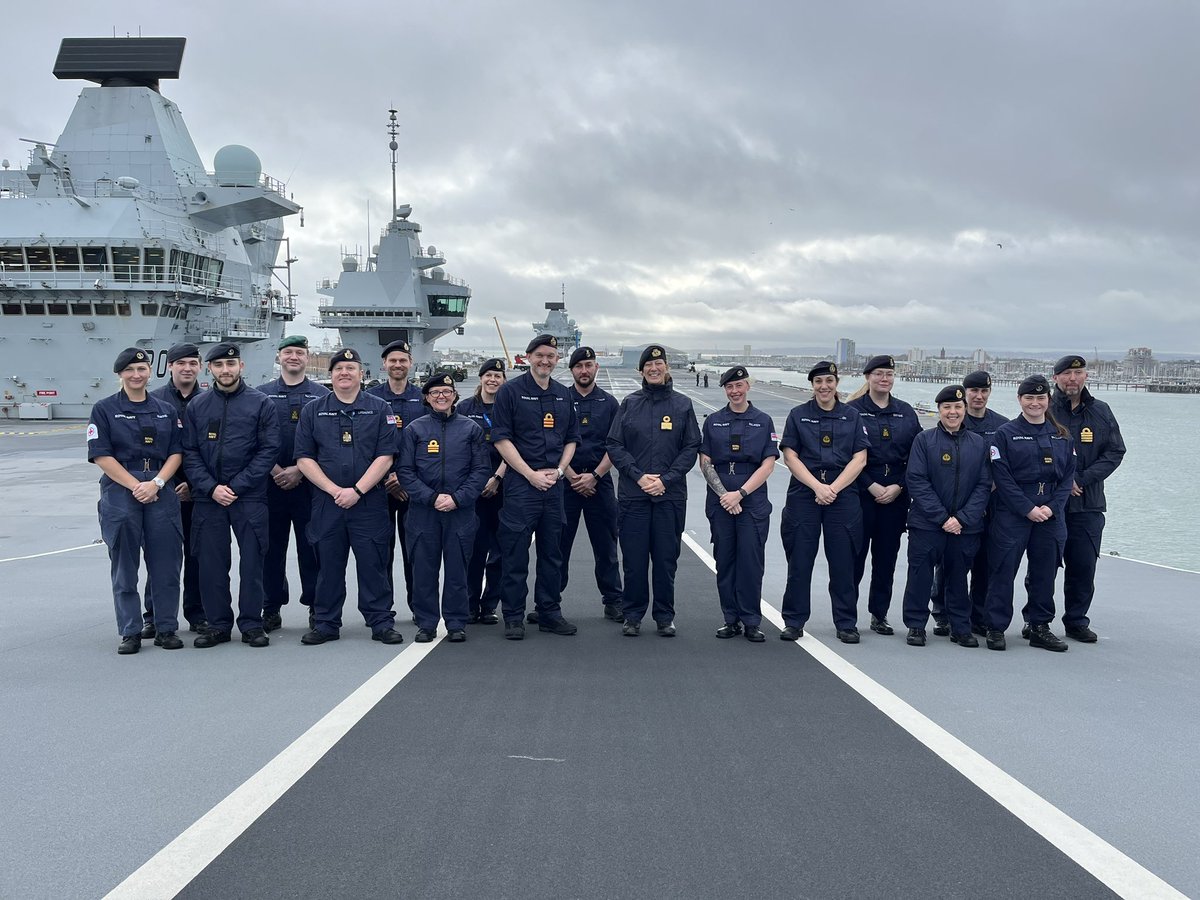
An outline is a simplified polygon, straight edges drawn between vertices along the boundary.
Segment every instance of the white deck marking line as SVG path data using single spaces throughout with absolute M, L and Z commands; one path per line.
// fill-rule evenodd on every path
M 515 759 L 533 761 L 547 761 L 559 763 L 565 762 L 565 759 L 555 758 L 543 758 L 520 755 L 508 755 L 507 759 Z
M 138 900 L 148 897 L 173 898 L 241 835 L 332 748 L 394 687 L 409 674 L 444 638 L 445 630 L 441 627 L 435 640 L 427 644 L 412 644 L 397 655 L 291 744 L 107 894 L 105 898 Z
M 1139 900 L 1157 900 L 1161 898 L 1188 898 L 1162 879 L 1095 834 L 1008 774 L 815 638 L 808 632 L 796 643 L 818 662 L 1010 812 L 1121 897 Z M 682 540 L 707 567 L 715 573 L 715 560 L 686 532 Z M 780 611 L 763 600 L 764 617 L 781 629 L 785 626 Z
M 79 546 L 23 556 L 0 559 L 0 563 L 4 563 L 39 558 L 97 547 L 104 547 L 103 542 L 95 542 L 87 545 L 83 545 Z

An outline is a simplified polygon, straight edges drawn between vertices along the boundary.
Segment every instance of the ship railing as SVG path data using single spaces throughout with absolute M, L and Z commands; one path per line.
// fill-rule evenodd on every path
M 312 324 L 322 327 L 373 327 L 377 328 L 388 327 L 425 328 L 429 325 L 424 317 L 415 311 L 402 311 L 382 309 L 376 311 L 348 310 L 340 310 L 327 307 L 321 307 L 316 318 L 312 320 Z
M 256 318 L 237 318 L 229 320 L 227 325 L 224 329 L 226 335 L 232 338 L 269 338 L 268 326 L 266 322 Z
M 222 275 L 217 280 L 211 273 L 195 271 L 164 272 L 161 267 L 150 266 L 144 267 L 113 265 L 102 270 L 80 271 L 43 271 L 6 267 L 0 271 L 0 288 L 22 288 L 56 290 L 153 290 L 197 293 L 216 298 L 238 299 L 246 293 L 245 279 Z
M 264 173 L 259 175 L 256 186 L 287 199 L 287 184 Z M 220 184 L 219 180 L 216 172 L 209 172 L 205 173 L 212 179 L 213 184 Z
M 439 278 L 424 275 L 420 278 L 423 284 L 432 285 L 443 285 L 447 284 L 465 288 L 469 288 L 469 283 L 464 279 L 457 277 L 444 275 Z

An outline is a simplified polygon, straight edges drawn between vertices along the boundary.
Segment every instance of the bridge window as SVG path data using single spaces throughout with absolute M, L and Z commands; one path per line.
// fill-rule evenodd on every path
M 44 304 L 41 302 L 26 302 L 24 305 L 26 315 L 44 315 Z
M 5 270 L 25 270 L 25 259 L 22 247 L 0 247 L 0 274 Z
M 52 316 L 64 316 L 68 314 L 68 306 L 64 303 L 54 303 L 52 302 L 47 305 L 48 314 Z
M 163 281 L 165 272 L 164 263 L 164 250 L 160 248 L 154 248 L 146 247 L 144 253 L 144 280 L 148 281 L 159 282 Z
M 84 271 L 93 272 L 100 272 L 107 271 L 108 265 L 108 247 L 85 246 L 81 248 L 83 265 Z
M 119 281 L 129 282 L 136 280 L 139 273 L 140 261 L 140 248 L 134 247 L 112 247 L 112 258 L 115 278 Z
M 115 315 L 115 306 L 111 303 L 97 303 L 94 305 L 95 315 L 100 316 L 108 316 Z
M 141 314 L 148 317 L 157 317 L 159 308 L 157 303 L 141 303 Z
M 466 315 L 468 299 L 464 297 L 430 295 L 429 300 L 429 310 L 431 316 L 440 317 L 451 316 L 456 317 Z
M 0 305 L 0 312 L 4 315 L 22 315 L 22 308 L 20 303 L 4 303 Z
M 26 248 L 26 254 L 30 271 L 39 272 L 47 272 L 51 271 L 51 254 L 49 246 L 41 246 L 35 247 L 31 246 Z
M 53 257 L 56 270 L 60 271 L 71 271 L 78 272 L 80 269 L 80 257 L 79 248 L 74 246 L 61 246 L 53 248 Z
M 70 304 L 71 313 L 74 315 L 79 315 L 90 316 L 92 311 L 90 302 L 74 302 Z

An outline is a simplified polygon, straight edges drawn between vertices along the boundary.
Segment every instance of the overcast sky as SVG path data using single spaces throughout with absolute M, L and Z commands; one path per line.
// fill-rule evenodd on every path
M 831 348 L 837 337 L 854 337 L 861 351 L 905 352 L 909 347 L 1113 351 L 1144 344 L 1160 355 L 1200 354 L 1200 5 L 1183 2 L 725 2 L 596 2 L 252 3 L 209 0 L 190 13 L 137 3 L 66 1 L 7 30 L 0 62 L 0 155 L 24 163 L 28 147 L 17 138 L 56 139 L 82 86 L 50 75 L 61 37 L 176 34 L 188 38 L 180 81 L 164 81 L 206 163 L 226 143 L 248 144 L 306 208 L 304 229 L 289 221 L 305 330 L 316 307 L 314 284 L 338 272 L 341 247 L 366 244 L 368 201 L 376 234 L 391 203 L 385 112 L 392 103 L 401 111 L 399 196 L 474 295 L 464 346 L 495 345 L 491 315 L 499 316 L 511 344 L 523 344 L 561 283 L 587 343 L 613 348 L 654 338 L 692 349 Z

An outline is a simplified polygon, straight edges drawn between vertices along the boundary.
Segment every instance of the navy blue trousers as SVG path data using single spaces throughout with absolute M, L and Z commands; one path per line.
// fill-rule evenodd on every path
M 1047 624 L 1054 619 L 1054 586 L 1058 568 L 1061 564 L 1065 537 L 1065 523 L 1056 518 L 1036 524 L 1021 516 L 999 508 L 990 531 L 988 552 L 990 565 L 988 591 L 985 610 L 985 625 L 990 630 L 1005 631 L 1012 622 L 1014 582 L 1023 556 L 1027 556 L 1026 584 L 1028 600 L 1025 609 L 1028 623 L 1035 625 Z
M 761 623 L 761 590 L 765 565 L 765 549 L 770 527 L 769 512 L 757 514 L 744 508 L 741 514 L 734 516 L 718 506 L 708 511 L 716 568 L 717 591 L 724 621 L 730 624 L 740 621 L 747 627 L 759 627 Z
M 903 619 L 906 627 L 924 630 L 927 626 L 930 610 L 930 597 L 935 567 L 941 570 L 945 600 L 944 614 L 949 618 L 952 633 L 957 635 L 970 633 L 972 624 L 970 599 L 967 588 L 967 575 L 980 543 L 980 534 L 951 535 L 945 532 L 922 529 L 910 529 L 908 535 L 908 572 L 903 601 Z
M 1087 627 L 1090 623 L 1089 613 L 1094 594 L 1094 579 L 1105 521 L 1104 512 L 1079 512 L 1066 514 L 1066 540 L 1064 552 L 1064 599 L 1062 619 L 1063 625 L 1070 628 Z
M 519 621 L 524 617 L 528 590 L 529 551 L 531 539 L 536 542 L 537 558 L 533 605 L 545 622 L 561 617 L 561 534 L 563 526 L 563 492 L 565 485 L 561 481 L 546 491 L 539 491 L 522 477 L 514 475 L 505 480 L 513 482 L 505 486 L 503 506 L 500 515 L 499 541 L 502 555 L 501 594 L 504 620 L 508 623 Z
M 861 491 L 860 498 L 862 517 L 862 540 L 855 557 L 854 580 L 856 591 L 861 584 L 865 572 L 867 555 L 871 557 L 871 576 L 868 597 L 868 610 L 871 615 L 881 619 L 887 616 L 892 598 L 894 577 L 902 536 L 905 531 L 910 501 L 908 493 L 904 492 L 891 504 L 879 504 L 867 491 Z
M 267 512 L 265 501 L 238 500 L 226 507 L 209 500 L 197 500 L 194 505 L 191 538 L 192 549 L 199 561 L 201 596 L 210 631 L 230 632 L 234 624 L 230 579 L 232 560 L 230 532 L 237 540 L 239 555 L 239 578 L 237 626 L 242 633 L 263 628 L 262 612 L 264 604 L 263 579 L 263 564 L 268 538 Z
M 972 626 L 983 625 L 988 582 L 989 558 L 988 554 L 989 530 L 987 526 L 980 537 L 978 549 L 970 566 L 968 595 L 971 609 L 970 615 Z M 940 563 L 935 568 L 930 600 L 931 611 L 935 621 L 949 620 L 945 610 L 945 587 Z M 990 517 L 985 523 L 990 526 Z
M 789 490 L 781 521 L 781 536 L 787 561 L 787 578 L 782 607 L 785 625 L 803 628 L 811 614 L 811 583 L 814 564 L 822 536 L 829 573 L 829 587 L 834 625 L 839 630 L 854 629 L 857 623 L 857 593 L 854 577 L 857 549 L 861 541 L 862 521 L 861 505 L 856 493 L 843 493 L 829 506 L 816 504 L 814 493 L 802 485 L 798 490 Z
M 191 528 L 193 501 L 179 502 L 182 529 L 180 535 L 183 562 L 182 577 L 182 608 L 184 619 L 191 625 L 199 625 L 205 621 L 205 615 L 201 599 L 199 583 L 199 566 L 195 554 L 191 552 L 188 540 Z M 148 571 L 144 592 L 144 610 L 142 618 L 145 624 L 154 624 L 155 618 L 153 596 L 153 579 Z
M 448 631 L 465 630 L 468 618 L 467 570 L 477 526 L 474 508 L 458 509 L 451 512 L 439 512 L 429 507 L 410 506 L 406 524 L 409 556 L 414 574 L 413 610 L 419 628 L 434 632 L 440 619 L 444 619 Z M 439 604 L 439 570 L 444 567 L 445 579 Z
M 269 481 L 267 497 L 268 519 L 268 543 L 264 565 L 264 615 L 278 613 L 289 601 L 287 558 L 291 532 L 295 533 L 298 566 L 301 584 L 300 604 L 312 607 L 318 571 L 316 556 L 307 536 L 307 529 L 311 516 L 313 487 L 306 479 L 294 489 L 285 491 Z
M 315 491 L 308 535 L 317 555 L 318 573 L 313 609 L 315 629 L 326 634 L 338 634 L 342 625 L 342 611 L 347 596 L 346 573 L 350 551 L 354 551 L 358 588 L 358 609 L 374 634 L 393 628 L 394 620 L 392 587 L 388 577 L 388 546 L 391 534 L 386 496 L 380 488 L 371 491 L 349 510 L 340 509 L 324 491 Z
M 387 551 L 387 564 L 386 573 L 389 585 L 394 590 L 394 576 L 393 571 L 396 545 L 400 546 L 405 584 L 405 593 L 407 605 L 411 611 L 413 607 L 413 572 L 406 539 L 406 516 L 409 506 L 409 501 L 400 501 L 388 496 L 387 501 L 388 514 L 392 523 Z
M 157 501 L 147 504 L 139 503 L 129 490 L 113 482 L 102 488 L 97 508 L 102 537 L 108 549 L 115 612 L 119 634 L 123 637 L 139 635 L 142 627 L 142 599 L 139 595 L 139 567 L 143 552 L 149 577 L 155 584 L 154 625 L 159 632 L 176 632 L 178 625 L 180 571 L 183 549 L 178 497 L 169 488 L 161 490 Z M 150 480 L 154 472 L 131 472 L 141 481 Z
M 584 521 L 593 552 L 595 580 L 604 604 L 621 604 L 624 600 L 618 558 L 618 507 L 611 475 L 606 474 L 597 484 L 596 493 L 588 498 L 582 497 L 567 484 L 564 488 L 564 509 L 565 519 L 561 543 L 563 563 L 560 588 L 565 592 L 569 577 L 569 560 L 581 517 Z
M 655 623 L 666 624 L 674 620 L 674 585 L 681 545 L 681 536 L 685 521 L 686 499 L 670 497 L 653 503 L 649 498 L 621 499 L 618 529 L 624 573 L 623 611 L 625 621 L 640 622 L 651 605 L 651 570 L 652 566 L 653 606 L 652 615 Z
M 493 497 L 476 500 L 475 507 L 477 525 L 467 572 L 468 607 L 471 614 L 494 613 L 500 601 L 500 587 L 502 575 L 502 559 L 499 540 L 499 518 L 503 503 L 503 489 Z

